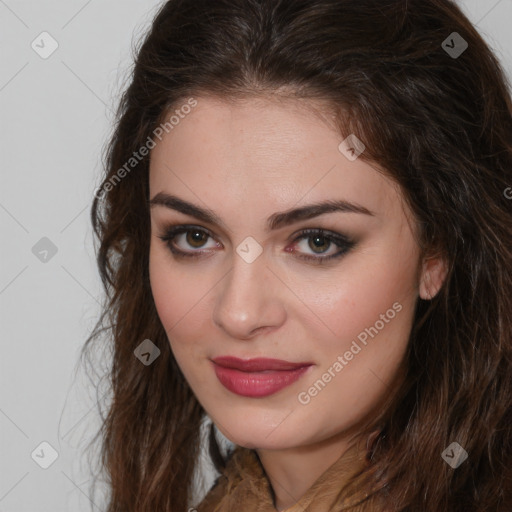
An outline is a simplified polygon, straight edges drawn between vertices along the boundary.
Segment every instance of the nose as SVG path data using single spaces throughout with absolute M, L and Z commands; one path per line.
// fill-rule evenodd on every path
M 262 254 L 253 263 L 248 263 L 236 253 L 233 259 L 233 267 L 224 279 L 215 303 L 213 314 L 213 322 L 233 338 L 237 339 L 248 340 L 264 331 L 277 329 L 284 323 L 286 315 L 284 304 L 280 298 L 283 284 L 267 266 L 266 260 Z

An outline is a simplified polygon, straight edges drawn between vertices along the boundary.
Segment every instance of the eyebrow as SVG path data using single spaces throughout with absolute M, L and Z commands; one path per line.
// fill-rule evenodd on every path
M 328 200 L 321 202 L 315 203 L 281 212 L 274 213 L 267 219 L 267 231 L 275 230 L 287 225 L 303 220 L 310 219 L 328 213 L 336 212 L 355 213 L 375 216 L 375 213 L 360 205 L 343 200 Z M 230 231 L 225 224 L 215 212 L 206 208 L 200 207 L 177 197 L 163 192 L 158 192 L 149 202 L 150 209 L 156 206 L 162 206 L 166 208 L 178 211 L 184 214 L 192 216 L 204 222 L 220 226 L 227 231 Z

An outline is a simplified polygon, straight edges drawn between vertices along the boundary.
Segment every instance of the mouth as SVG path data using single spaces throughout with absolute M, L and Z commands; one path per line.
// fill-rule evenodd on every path
M 290 385 L 301 377 L 314 365 L 310 362 L 302 362 L 298 363 L 275 359 L 259 358 L 244 360 L 229 356 L 222 356 L 212 360 L 215 373 L 221 384 L 230 391 L 238 395 L 253 398 L 269 396 Z

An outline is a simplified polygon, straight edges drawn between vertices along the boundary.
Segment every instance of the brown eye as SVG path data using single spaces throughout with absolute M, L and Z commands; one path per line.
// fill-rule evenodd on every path
M 308 245 L 312 250 L 316 252 L 318 248 L 318 250 L 319 254 L 323 252 L 329 247 L 332 242 L 329 240 L 324 236 L 318 235 L 320 236 L 312 236 L 308 237 L 309 242 Z
M 355 246 L 356 242 L 348 237 L 338 233 L 331 232 L 327 232 L 321 229 L 309 229 L 303 231 L 294 239 L 295 247 L 300 250 L 292 252 L 298 252 L 297 257 L 317 264 L 321 264 L 328 260 L 341 257 L 349 251 Z M 335 251 L 328 252 L 331 247 Z M 316 254 L 317 256 L 311 255 Z
M 214 241 L 213 246 L 205 247 L 205 243 L 207 243 L 208 239 L 213 237 L 206 231 L 193 226 L 181 225 L 179 226 L 172 226 L 167 229 L 163 235 L 158 237 L 165 242 L 171 252 L 177 257 L 197 257 L 209 251 L 194 250 L 197 249 L 209 249 L 219 247 Z
M 186 233 L 186 243 L 195 248 L 200 248 L 205 242 L 209 237 L 209 235 L 202 231 L 198 230 L 188 230 Z
M 294 250 L 289 252 L 297 253 L 296 257 L 320 265 L 329 260 L 341 257 L 353 248 L 357 243 L 345 235 L 320 229 L 308 229 L 303 231 L 293 240 Z M 209 256 L 210 250 L 222 247 L 207 230 L 188 225 L 169 226 L 164 234 L 159 236 L 165 243 L 176 258 L 193 258 Z M 209 246 L 205 245 L 211 237 L 213 245 Z

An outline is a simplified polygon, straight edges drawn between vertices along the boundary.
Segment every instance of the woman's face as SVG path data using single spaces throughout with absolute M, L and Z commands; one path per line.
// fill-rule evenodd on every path
M 349 429 L 378 406 L 390 393 L 389 385 L 406 350 L 421 278 L 419 251 L 396 186 L 368 164 L 338 148 L 342 140 L 324 121 L 296 101 L 270 102 L 254 99 L 234 105 L 199 96 L 197 105 L 165 134 L 151 152 L 150 187 L 151 211 L 150 280 L 155 303 L 175 357 L 192 390 L 222 433 L 236 444 L 260 449 L 284 449 L 316 443 Z M 269 358 L 299 364 L 295 371 L 284 365 L 273 367 L 268 362 L 242 370 L 224 368 L 211 360 L 226 356 L 242 359 Z M 170 226 L 189 225 L 189 231 L 176 234 L 173 240 L 162 241 Z M 352 204 L 336 210 L 309 207 L 330 201 Z M 170 195 L 191 206 L 186 210 L 164 196 Z M 211 218 L 197 216 L 192 210 L 207 211 Z M 171 248 L 190 256 L 179 256 Z

